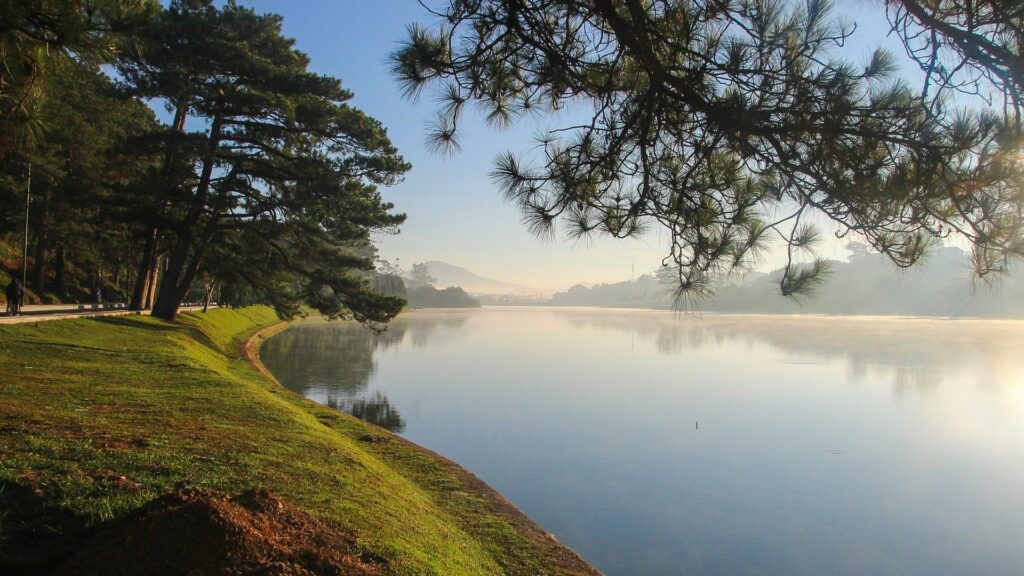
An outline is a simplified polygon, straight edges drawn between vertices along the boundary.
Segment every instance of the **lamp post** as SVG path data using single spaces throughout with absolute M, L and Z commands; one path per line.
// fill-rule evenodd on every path
M 22 274 L 22 288 L 23 294 L 27 286 L 27 259 L 29 243 L 29 214 L 31 199 L 31 173 L 32 164 L 28 163 L 28 171 L 26 193 L 25 216 L 24 242 L 23 247 Z

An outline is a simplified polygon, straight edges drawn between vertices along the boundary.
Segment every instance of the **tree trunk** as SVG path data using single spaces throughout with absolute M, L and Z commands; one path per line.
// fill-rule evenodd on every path
M 204 286 L 205 291 L 204 298 L 203 310 L 201 311 L 205 314 L 208 311 L 216 285 L 213 281 L 207 282 Z
M 133 272 L 133 267 L 132 250 L 134 243 L 129 237 L 127 244 L 127 248 L 125 262 L 125 276 L 124 280 L 125 284 L 131 282 L 134 277 Z M 129 289 L 134 291 L 134 283 L 130 286 L 122 286 L 122 291 L 127 294 L 129 299 L 133 298 L 133 293 L 128 292 Z
M 50 192 L 49 187 L 45 187 L 42 199 L 42 205 L 38 213 L 38 226 L 36 232 L 32 284 L 34 291 L 41 296 L 44 290 L 46 257 L 48 249 L 49 217 Z
M 35 244 L 32 283 L 33 290 L 41 296 L 44 290 L 45 276 L 44 278 L 46 256 L 48 248 L 44 230 L 37 234 Z
M 155 271 L 154 263 L 156 259 L 157 236 L 158 234 L 157 226 L 154 224 L 147 229 L 142 258 L 140 262 L 139 268 L 130 303 L 130 308 L 134 310 L 142 310 L 147 309 L 146 303 L 148 299 L 148 289 L 151 283 L 152 276 Z
M 163 258 L 158 255 L 151 264 L 151 270 L 147 280 L 144 302 L 144 309 L 149 310 L 153 309 L 157 290 Z
M 205 241 L 199 242 L 193 253 L 194 228 L 198 223 L 206 206 L 211 184 L 216 152 L 219 143 L 223 121 L 218 114 L 212 120 L 206 156 L 190 209 L 185 219 L 177 229 L 177 239 L 168 260 L 167 268 L 160 283 L 153 309 L 152 315 L 165 320 L 173 321 L 194 277 L 202 257 Z
M 64 242 L 57 243 L 54 265 L 54 282 L 53 289 L 56 294 L 60 295 L 64 293 L 65 288 L 64 281 L 66 262 L 66 250 Z
M 164 214 L 167 208 L 167 201 L 162 193 L 170 188 L 168 182 L 170 176 L 169 171 L 177 150 L 177 146 L 169 146 L 165 154 L 159 186 L 161 197 L 157 199 L 156 211 L 157 215 L 153 222 L 146 230 L 144 249 L 130 303 L 130 307 L 135 310 L 151 309 L 152 305 L 155 282 L 158 275 L 157 265 L 158 257 L 157 252 L 160 233 L 159 220 Z M 188 115 L 188 107 L 180 102 L 176 107 L 173 125 L 175 131 L 180 133 L 184 131 Z
M 96 302 L 96 296 L 98 292 L 99 288 L 99 272 L 97 268 L 93 267 L 90 273 L 90 287 L 89 302 L 95 304 Z
M 204 241 L 190 257 L 193 233 L 190 228 L 180 234 L 175 249 L 169 258 L 163 279 L 160 283 L 152 313 L 153 316 L 170 321 L 174 320 L 182 302 L 188 292 L 201 260 Z
M 175 246 L 168 258 L 167 267 L 158 288 L 155 302 L 153 306 L 152 315 L 173 322 L 181 303 L 181 283 L 189 257 L 192 234 L 192 225 L 186 222 L 179 231 Z

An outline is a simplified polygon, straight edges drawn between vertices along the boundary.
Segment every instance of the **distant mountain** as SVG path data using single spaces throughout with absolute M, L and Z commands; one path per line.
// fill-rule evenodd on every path
M 780 297 L 778 283 L 782 270 L 777 270 L 767 274 L 754 273 L 719 289 L 714 296 L 699 303 L 701 310 L 728 312 L 948 316 L 966 316 L 1024 318 L 1024 276 L 1017 274 L 995 280 L 994 287 L 971 282 L 968 256 L 960 249 L 947 247 L 939 250 L 920 266 L 904 271 L 898 270 L 882 255 L 864 252 L 852 255 L 847 262 L 833 262 L 833 272 L 827 283 L 805 302 L 796 302 Z M 586 287 L 579 285 L 553 296 L 549 304 L 563 306 L 670 308 L 673 300 L 654 275 L 649 274 L 632 281 Z
M 531 294 L 537 292 L 537 290 L 524 286 L 483 277 L 476 274 L 467 269 L 441 261 L 430 261 L 426 264 L 430 273 L 436 280 L 435 286 L 439 288 L 452 287 L 460 287 L 470 294 Z

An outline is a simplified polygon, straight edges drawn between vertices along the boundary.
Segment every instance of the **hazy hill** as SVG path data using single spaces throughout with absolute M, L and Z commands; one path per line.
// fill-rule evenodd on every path
M 461 287 L 449 287 L 442 289 L 438 289 L 431 286 L 420 286 L 408 288 L 407 300 L 410 307 L 415 308 L 479 308 L 481 304 L 480 300 L 469 295 Z
M 732 312 L 950 316 L 967 316 L 1024 318 L 1024 276 L 1018 274 L 1000 279 L 993 286 L 972 283 L 967 255 L 958 248 L 939 249 L 924 265 L 908 270 L 899 270 L 879 254 L 862 252 L 854 255 L 846 262 L 833 262 L 833 272 L 826 286 L 822 287 L 813 298 L 801 303 L 781 298 L 778 288 L 779 269 L 768 274 L 752 273 L 739 282 L 720 288 L 715 296 L 700 303 L 701 310 Z M 566 306 L 669 308 L 673 302 L 653 275 L 645 275 L 634 281 L 597 285 L 591 288 L 577 286 L 553 296 L 550 304 Z
M 467 293 L 482 294 L 530 294 L 538 291 L 529 287 L 482 277 L 467 269 L 441 261 L 430 261 L 426 262 L 430 275 L 436 278 L 435 286 L 439 288 L 452 287 L 462 287 Z
M 554 294 L 549 303 L 556 306 L 585 306 L 608 307 L 651 308 L 659 309 L 671 307 L 672 302 L 664 286 L 651 274 L 645 274 L 632 281 L 598 284 L 589 288 L 579 283 L 566 291 Z

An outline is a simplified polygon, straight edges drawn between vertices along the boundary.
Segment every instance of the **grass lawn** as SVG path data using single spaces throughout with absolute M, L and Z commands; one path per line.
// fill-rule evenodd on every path
M 486 485 L 452 463 L 376 427 L 304 399 L 280 387 L 242 353 L 251 335 L 278 322 L 271 309 L 257 307 L 239 310 L 215 309 L 206 314 L 185 313 L 176 324 L 140 316 L 56 321 L 0 327 L 0 491 L 33 493 L 44 506 L 66 512 L 88 527 L 98 526 L 182 485 L 235 493 L 253 487 L 269 488 L 302 509 L 356 533 L 359 548 L 386 559 L 386 573 L 455 575 L 592 573 L 592 569 L 544 533 Z M 0 503 L 0 554 L 16 529 Z

